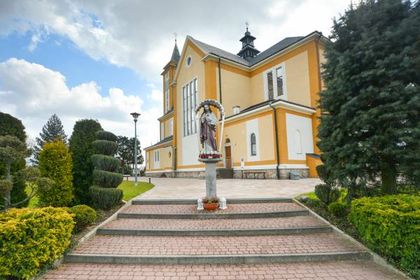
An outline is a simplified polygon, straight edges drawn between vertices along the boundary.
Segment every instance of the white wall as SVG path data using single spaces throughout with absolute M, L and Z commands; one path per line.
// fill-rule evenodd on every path
M 199 127 L 198 130 L 196 134 L 194 134 L 184 137 L 182 135 L 182 165 L 192 165 L 201 164 L 198 160 L 199 152 L 199 146 L 198 141 Z
M 288 156 L 289 160 L 306 160 L 306 153 L 313 153 L 313 142 L 312 125 L 312 121 L 310 118 L 302 117 L 291 114 L 286 113 L 287 142 L 288 150 Z

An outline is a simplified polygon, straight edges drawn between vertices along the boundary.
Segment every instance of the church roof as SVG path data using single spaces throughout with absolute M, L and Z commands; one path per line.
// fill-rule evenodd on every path
M 245 66 L 251 67 L 260 62 L 270 57 L 292 45 L 316 33 L 322 34 L 316 31 L 306 36 L 287 37 L 272 46 L 264 51 L 258 54 L 254 57 L 249 59 L 249 61 L 235 54 L 226 51 L 216 47 L 210 45 L 200 41 L 190 36 L 187 37 L 202 49 L 205 53 L 210 54 L 216 55 L 228 60 L 238 63 Z
M 170 61 L 170 62 L 174 62 L 176 64 L 178 63 L 180 58 L 180 55 L 177 45 L 176 41 L 175 44 L 172 54 Z

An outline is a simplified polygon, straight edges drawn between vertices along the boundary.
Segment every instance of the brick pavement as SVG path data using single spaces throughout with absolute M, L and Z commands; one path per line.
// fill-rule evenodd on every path
M 213 279 L 215 280 L 274 279 L 325 280 L 402 280 L 404 278 L 390 272 L 382 267 L 371 262 L 339 261 L 341 262 L 301 263 L 274 264 L 234 265 L 124 265 L 102 264 L 65 264 L 47 274 L 43 279 L 48 280 L 64 279 L 73 280 L 163 280 L 205 280 Z
M 233 229 L 262 229 L 285 228 L 291 228 L 321 226 L 327 225 L 322 221 L 311 216 L 307 216 L 285 217 L 281 219 L 277 218 L 253 219 L 232 219 L 228 221 L 224 219 L 214 219 L 210 220 L 206 219 L 200 220 L 178 219 L 120 219 L 112 221 L 102 228 L 115 229 L 133 229 L 154 230 L 158 229 L 165 230 L 199 230 L 206 229 L 210 230 Z
M 347 253 L 364 251 L 363 248 L 335 232 L 321 233 L 299 233 L 295 232 L 285 235 L 266 235 L 260 234 L 249 236 L 211 236 L 207 235 L 197 236 L 165 236 L 105 235 L 97 234 L 75 248 L 71 253 L 87 256 L 97 255 L 110 256 L 105 264 L 79 263 L 87 258 L 67 258 L 77 263 L 66 263 L 46 273 L 42 278 L 47 280 L 58 279 L 116 279 L 120 280 L 139 279 L 155 280 L 160 279 L 178 280 L 183 279 L 279 279 L 364 280 L 372 279 L 401 280 L 406 278 L 371 261 L 337 261 L 319 262 L 319 259 L 300 258 L 293 263 L 258 263 L 242 264 L 236 263 L 215 265 L 215 264 L 148 264 L 116 264 L 112 263 L 117 257 L 130 256 L 174 257 L 178 259 L 188 255 L 193 260 L 200 256 L 207 256 L 211 258 L 234 256 L 273 256 L 277 255 L 294 256 L 309 256 L 313 254 L 329 254 L 335 258 L 334 253 Z M 314 216 L 280 217 L 272 218 L 267 215 L 260 218 L 235 219 L 118 219 L 107 224 L 103 228 L 122 229 L 202 230 L 233 229 L 295 228 L 326 225 Z M 275 203 L 230 204 L 227 213 L 268 213 L 282 211 L 299 210 L 303 208 L 294 203 L 279 202 Z M 199 214 L 192 205 L 133 205 L 124 210 L 131 213 L 168 214 Z

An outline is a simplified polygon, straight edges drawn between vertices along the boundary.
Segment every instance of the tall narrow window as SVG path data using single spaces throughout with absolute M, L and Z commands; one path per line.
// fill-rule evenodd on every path
M 256 146 L 256 137 L 255 133 L 251 133 L 250 138 L 251 155 L 251 156 L 255 156 L 257 155 Z
M 276 69 L 276 73 L 277 91 L 277 96 L 282 96 L 284 94 L 283 87 L 283 67 L 281 66 L 277 68 Z
M 301 133 L 299 129 L 298 128 L 295 132 L 296 151 L 297 154 L 302 154 L 302 138 Z
M 274 96 L 274 92 L 273 79 L 273 75 L 271 71 L 266 74 L 267 83 L 268 97 L 269 100 L 272 100 Z
M 169 73 L 166 73 L 164 77 L 165 83 L 164 81 L 165 98 L 165 113 L 169 111 L 170 110 L 169 99 Z
M 160 140 L 163 140 L 165 138 L 164 131 L 164 123 L 160 123 Z
M 184 136 L 188 136 L 197 132 L 197 126 L 195 118 L 195 108 L 197 105 L 197 79 L 194 79 L 183 87 L 183 100 L 184 98 L 183 107 L 183 115 L 184 121 L 183 119 L 184 129 Z

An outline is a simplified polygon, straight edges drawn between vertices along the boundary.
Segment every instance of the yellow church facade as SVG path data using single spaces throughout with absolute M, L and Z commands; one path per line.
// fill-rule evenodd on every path
M 204 99 L 214 99 L 219 101 L 225 109 L 225 123 L 223 135 L 217 130 L 217 144 L 221 136 L 223 160 L 218 165 L 218 177 L 286 179 L 293 175 L 304 177 L 316 177 L 315 167 L 320 163 L 319 155 L 320 151 L 316 145 L 318 121 L 320 113 L 317 104 L 320 92 L 323 86 L 321 76 L 321 66 L 324 60 L 324 49 L 327 39 L 316 31 L 304 36 L 285 38 L 263 52 L 259 52 L 254 46 L 254 38 L 247 29 L 242 41 L 242 48 L 237 55 L 230 53 L 187 36 L 181 54 L 175 44 L 170 62 L 164 68 L 162 73 L 163 83 L 163 116 L 159 118 L 160 126 L 160 142 L 146 148 L 146 175 L 160 177 L 204 177 L 204 165 L 198 161 L 199 145 L 199 128 L 194 112 L 195 107 Z

